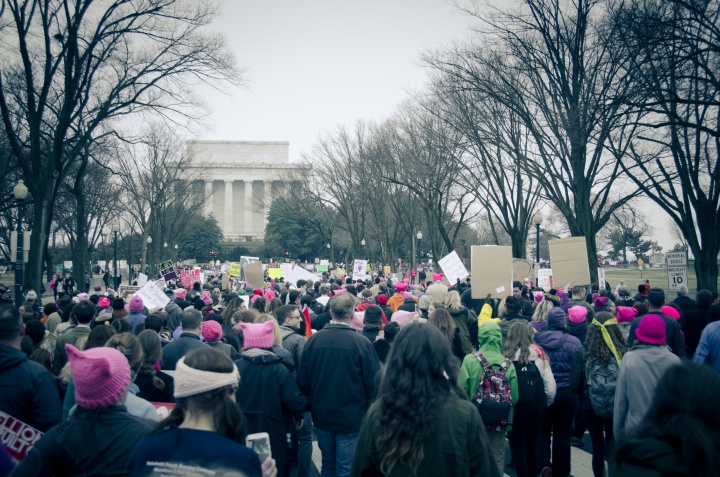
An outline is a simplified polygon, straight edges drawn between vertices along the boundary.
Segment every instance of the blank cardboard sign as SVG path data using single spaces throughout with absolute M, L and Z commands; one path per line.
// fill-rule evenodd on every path
M 262 289 L 264 285 L 263 271 L 261 262 L 256 262 L 252 263 L 247 263 L 243 264 L 244 275 L 246 282 L 256 289 Z
M 489 293 L 493 298 L 503 298 L 512 293 L 513 267 L 512 246 L 471 246 L 471 267 L 472 299 L 484 299 Z
M 555 286 L 565 286 L 569 281 L 574 285 L 590 285 L 591 283 L 587 250 L 585 237 L 572 237 L 567 239 L 553 240 L 549 240 L 549 248 L 553 279 Z

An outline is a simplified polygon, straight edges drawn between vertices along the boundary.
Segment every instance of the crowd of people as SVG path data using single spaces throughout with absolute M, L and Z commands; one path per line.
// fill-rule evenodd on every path
M 667 304 L 664 290 L 642 283 L 633 298 L 626 287 L 573 286 L 544 290 L 514 281 L 512 294 L 501 299 L 474 295 L 470 279 L 447 285 L 439 273 L 417 285 L 382 276 L 362 281 L 324 276 L 316 282 L 269 280 L 257 289 L 246 283 L 234 290 L 219 290 L 219 281 L 194 284 L 192 291 L 172 286 L 164 290 L 169 302 L 161 309 L 149 309 L 140 296 L 119 296 L 112 288 L 90 294 L 59 292 L 56 300 L 43 305 L 31 291 L 20 308 L 12 305 L 7 288 L 0 286 L 0 411 L 44 433 L 18 464 L 0 447 L 0 475 L 25 476 L 104 475 L 203 475 L 288 476 L 294 466 L 299 477 L 313 476 L 313 435 L 321 452 L 321 476 L 502 476 L 507 463 L 519 477 L 571 476 L 571 446 L 588 446 L 594 476 L 716 476 L 720 470 L 720 417 L 712 401 L 720 392 L 720 304 L 716 293 L 700 290 L 694 300 L 682 286 L 676 299 Z M 250 445 L 256 435 L 266 436 L 270 455 Z M 168 416 L 159 421 L 157 407 L 171 408 Z

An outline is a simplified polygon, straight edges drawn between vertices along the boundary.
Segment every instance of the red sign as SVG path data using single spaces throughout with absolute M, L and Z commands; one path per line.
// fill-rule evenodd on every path
M 193 288 L 193 283 L 200 281 L 200 270 L 181 270 L 180 275 L 180 280 L 182 285 L 184 289 L 189 290 Z
M 5 413 L 0 411 L 0 442 L 4 445 L 11 457 L 17 461 L 23 460 L 26 456 L 28 451 L 33 447 L 34 443 L 42 437 L 43 433 Z

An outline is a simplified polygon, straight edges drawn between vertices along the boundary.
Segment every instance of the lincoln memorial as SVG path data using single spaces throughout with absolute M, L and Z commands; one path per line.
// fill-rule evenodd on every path
M 283 141 L 188 141 L 188 151 L 192 159 L 190 165 L 185 173 L 188 180 L 195 182 L 204 193 L 204 214 L 214 216 L 222 229 L 225 241 L 245 241 L 263 238 L 268 212 L 272 199 L 292 185 L 295 180 L 299 180 L 310 167 L 304 164 L 291 163 L 289 156 L 289 142 Z

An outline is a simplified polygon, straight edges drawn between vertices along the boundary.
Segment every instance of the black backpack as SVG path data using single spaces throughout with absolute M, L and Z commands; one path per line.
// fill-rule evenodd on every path
M 547 400 L 542 375 L 534 362 L 531 361 L 524 365 L 517 362 L 513 362 L 516 371 L 518 386 L 518 401 L 515 406 L 514 423 L 527 423 L 536 422 L 542 419 L 545 413 Z

